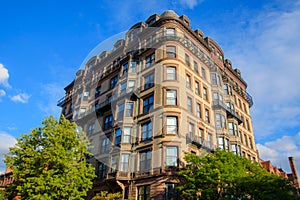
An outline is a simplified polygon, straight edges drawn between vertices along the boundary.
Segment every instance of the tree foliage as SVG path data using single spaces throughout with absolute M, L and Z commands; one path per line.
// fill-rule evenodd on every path
M 213 154 L 207 154 L 206 156 L 200 157 L 186 152 L 185 159 L 187 163 L 185 170 L 178 172 L 182 179 L 182 184 L 178 187 L 182 192 L 184 199 L 205 199 L 216 200 L 223 199 L 221 200 L 234 199 L 249 199 L 258 200 L 262 199 L 267 200 L 281 200 L 300 199 L 292 194 L 292 188 L 290 185 L 288 180 L 276 175 L 271 174 L 257 164 L 243 157 L 232 154 L 234 153 L 218 150 Z
M 11 195 L 19 195 L 24 199 L 81 199 L 92 186 L 92 180 L 95 175 L 93 166 L 85 161 L 87 156 L 91 154 L 87 150 L 89 143 L 85 133 L 78 128 L 75 123 L 71 123 L 62 116 L 58 122 L 52 115 L 42 121 L 42 127 L 34 128 L 30 133 L 21 135 L 14 147 L 10 148 L 9 152 L 5 157 L 6 164 L 12 168 L 14 181 L 7 190 Z
M 106 191 L 101 191 L 101 192 L 97 194 L 97 195 L 92 198 L 92 200 L 122 200 L 122 194 L 120 192 L 114 193 L 109 193 Z

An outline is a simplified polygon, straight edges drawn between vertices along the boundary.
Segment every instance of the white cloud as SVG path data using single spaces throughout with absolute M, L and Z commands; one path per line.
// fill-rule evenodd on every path
M 198 4 L 202 3 L 204 0 L 180 0 L 180 3 L 185 6 L 186 6 L 191 9 L 192 9 Z
M 300 1 L 296 1 L 299 3 L 292 4 L 285 10 L 271 10 L 271 6 L 266 6 L 260 13 L 256 13 L 255 16 L 248 13 L 241 17 L 241 21 L 229 27 L 227 34 L 219 33 L 220 41 L 227 40 L 228 44 L 224 47 L 225 56 L 232 60 L 233 67 L 241 68 L 243 77 L 249 85 L 248 90 L 253 97 L 254 101 L 254 106 L 252 109 L 252 116 L 255 133 L 258 139 L 266 139 L 279 137 L 277 135 L 284 134 L 284 130 L 288 128 L 295 128 L 300 127 L 300 90 L 297 88 L 300 83 L 299 75 L 300 73 L 300 41 L 298 37 L 300 30 L 300 24 L 297 22 L 300 17 Z M 234 38 L 229 41 L 228 38 Z M 296 132 L 300 131 L 299 128 Z
M 29 95 L 25 93 L 20 93 L 20 94 L 13 96 L 10 97 L 11 100 L 15 102 L 26 103 L 27 103 L 29 98 L 30 98 L 30 95 Z
M 8 70 L 8 69 L 4 67 L 4 65 L 0 63 L 0 85 L 2 85 L 8 88 L 10 88 L 10 86 L 8 82 L 9 75 Z
M 16 143 L 16 139 L 12 136 L 11 135 L 4 132 L 0 132 L 0 139 L 1 137 L 0 144 L 0 173 L 5 171 L 6 166 L 5 165 L 3 161 L 4 157 L 4 154 L 8 153 L 9 147 L 11 147 Z
M 6 92 L 4 90 L 0 89 L 0 98 L 6 95 Z
M 4 90 L 0 89 L 0 103 L 2 101 L 1 98 L 2 97 L 6 95 L 6 92 Z
M 257 148 L 259 152 L 260 156 L 263 160 L 271 160 L 272 164 L 277 167 L 279 168 L 283 168 L 287 173 L 291 173 L 291 170 L 289 164 L 288 157 L 294 157 L 294 160 L 296 164 L 297 170 L 299 173 L 300 171 L 300 152 L 299 148 L 300 144 L 300 131 L 297 135 L 291 136 L 284 136 L 273 141 L 267 142 L 263 144 L 257 144 Z

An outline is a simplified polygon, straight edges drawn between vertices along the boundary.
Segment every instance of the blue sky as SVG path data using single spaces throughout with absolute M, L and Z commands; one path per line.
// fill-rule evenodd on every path
M 160 14 L 166 10 L 172 9 L 179 15 L 185 14 L 190 18 L 192 28 L 202 30 L 205 36 L 209 36 L 219 43 L 225 53 L 225 58 L 229 58 L 233 63 L 233 67 L 241 69 L 242 75 L 249 85 L 248 90 L 254 100 L 254 105 L 251 109 L 254 130 L 257 144 L 262 159 L 270 159 L 276 166 L 281 167 L 290 172 L 287 157 L 293 155 L 300 173 L 300 93 L 299 87 L 300 63 L 300 42 L 299 38 L 300 28 L 300 0 L 221 0 L 215 1 L 211 0 L 143 1 L 118 1 L 114 0 L 64 1 L 0 1 L 0 144 L 0 154 L 6 151 L 22 133 L 28 133 L 31 128 L 38 126 L 43 118 L 51 114 L 58 117 L 61 109 L 55 105 L 64 94 L 64 88 L 74 77 L 82 62 L 93 48 L 106 39 L 121 32 L 125 31 L 137 22 L 144 21 L 151 15 L 155 13 Z M 0 171 L 4 171 L 4 164 L 0 161 Z

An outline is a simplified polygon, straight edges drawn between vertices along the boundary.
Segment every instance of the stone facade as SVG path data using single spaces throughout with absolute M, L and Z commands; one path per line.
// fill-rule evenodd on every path
M 66 96 L 57 103 L 62 107 L 62 113 L 66 118 L 79 124 L 86 132 L 92 143 L 91 151 L 94 155 L 91 161 L 97 169 L 96 173 L 98 177 L 94 181 L 94 186 L 88 197 L 88 199 L 101 190 L 107 190 L 111 192 L 122 191 L 124 198 L 132 197 L 134 199 L 177 199 L 177 192 L 174 188 L 177 182 L 173 175 L 184 166 L 183 158 L 185 150 L 200 155 L 215 151 L 216 147 L 232 152 L 258 162 L 258 159 L 250 113 L 250 108 L 253 104 L 251 96 L 246 92 L 247 85 L 238 69 L 233 69 L 231 61 L 224 58 L 223 49 L 212 39 L 206 36 L 199 30 L 191 30 L 189 18 L 183 15 L 179 17 L 174 11 L 167 11 L 160 15 L 154 14 L 145 21 L 136 24 L 128 30 L 123 39 L 116 40 L 112 51 L 104 51 L 89 59 L 83 68 L 77 72 L 75 80 L 65 88 Z

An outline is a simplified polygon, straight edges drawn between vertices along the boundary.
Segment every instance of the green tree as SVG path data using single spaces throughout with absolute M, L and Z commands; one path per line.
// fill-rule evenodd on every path
M 34 128 L 30 133 L 21 135 L 14 147 L 10 148 L 9 152 L 5 157 L 5 161 L 8 166 L 12 167 L 14 181 L 7 190 L 10 195 L 19 195 L 24 199 L 83 199 L 87 192 L 92 186 L 92 180 L 95 175 L 93 166 L 85 161 L 90 154 L 88 150 L 89 142 L 84 132 L 79 129 L 75 123 L 71 123 L 62 116 L 58 122 L 52 115 L 42 121 L 42 127 Z
M 97 195 L 92 198 L 92 200 L 122 200 L 122 194 L 120 192 L 114 193 L 109 193 L 106 191 L 101 191 L 101 192 L 97 194 Z
M 218 150 L 215 153 L 206 155 L 201 157 L 186 152 L 185 159 L 187 164 L 185 169 L 179 172 L 182 184 L 178 187 L 182 192 L 183 197 L 186 199 L 202 199 L 219 200 L 236 199 L 271 200 L 299 199 L 300 198 L 292 195 L 292 188 L 290 185 L 288 180 L 276 175 L 271 174 L 257 164 L 243 157 L 232 154 L 234 153 Z

